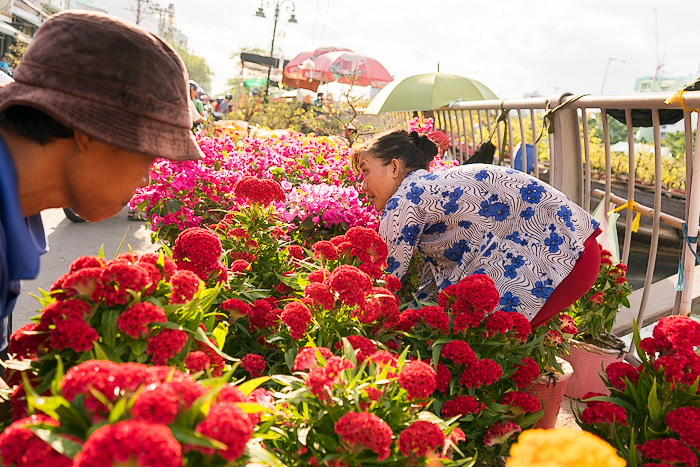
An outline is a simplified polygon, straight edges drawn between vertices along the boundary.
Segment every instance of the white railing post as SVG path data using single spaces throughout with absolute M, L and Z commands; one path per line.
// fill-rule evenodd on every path
M 578 112 L 576 108 L 570 108 L 566 106 L 554 112 L 551 118 L 551 123 L 554 127 L 553 144 L 550 148 L 550 164 L 552 173 L 550 177 L 550 184 L 564 193 L 573 201 L 579 205 L 583 205 L 583 169 Z M 549 105 L 551 109 L 555 108 L 572 96 L 569 92 L 551 98 Z
M 697 237 L 700 217 L 700 144 L 698 144 L 698 138 L 700 138 L 700 131 L 697 131 L 694 151 L 691 189 L 688 193 L 687 203 L 689 203 L 688 216 L 686 220 L 687 232 L 687 237 Z M 691 311 L 693 296 L 693 282 L 696 259 L 694 254 L 685 253 L 683 266 L 684 280 L 680 310 L 681 315 L 688 316 Z M 689 247 L 692 252 L 696 251 L 697 247 L 696 243 L 690 243 Z M 698 121 L 698 130 L 700 130 L 700 118 Z M 682 248 L 686 248 L 685 244 Z M 686 241 L 684 237 L 683 242 Z

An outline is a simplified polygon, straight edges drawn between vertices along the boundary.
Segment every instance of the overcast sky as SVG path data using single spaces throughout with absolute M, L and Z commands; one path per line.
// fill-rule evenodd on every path
M 661 73 L 666 76 L 680 77 L 700 75 L 700 1 L 696 0 L 532 0 L 494 0 L 490 1 L 454 0 L 294 0 L 297 24 L 288 24 L 290 0 L 286 0 L 281 9 L 274 55 L 290 59 L 300 52 L 323 46 L 345 47 L 379 60 L 395 78 L 436 71 L 439 61 L 440 71 L 466 76 L 483 82 L 500 97 L 518 98 L 529 92 L 547 95 L 566 90 L 575 93 L 600 93 L 609 63 L 604 94 L 632 94 L 636 78 L 654 73 L 658 63 L 662 63 Z M 163 6 L 174 2 L 176 24 L 188 37 L 190 50 L 206 59 L 214 73 L 212 87 L 215 94 L 223 92 L 225 83 L 239 72 L 239 62 L 231 56 L 243 48 L 258 48 L 269 52 L 273 28 L 274 0 L 262 3 L 267 19 L 255 17 L 260 2 L 255 0 L 159 0 Z M 133 20 L 135 15 L 126 8 L 137 0 L 81 0 Z

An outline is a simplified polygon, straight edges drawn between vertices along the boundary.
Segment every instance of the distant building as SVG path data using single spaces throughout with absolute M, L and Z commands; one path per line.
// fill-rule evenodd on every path
M 675 77 L 668 77 L 647 76 L 643 77 L 637 78 L 634 88 L 635 92 L 661 92 L 674 91 L 679 89 L 689 82 L 693 80 L 693 76 Z

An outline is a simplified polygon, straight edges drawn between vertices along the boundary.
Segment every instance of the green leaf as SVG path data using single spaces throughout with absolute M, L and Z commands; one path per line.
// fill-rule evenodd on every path
M 68 439 L 45 428 L 42 428 L 42 425 L 35 425 L 28 427 L 34 434 L 45 442 L 58 452 L 71 459 L 83 448 L 82 444 Z
M 229 329 L 228 323 L 224 322 L 220 322 L 216 327 L 212 333 L 212 337 L 216 340 L 218 348 L 223 348 L 228 332 L 228 327 Z
M 649 415 L 651 419 L 651 423 L 655 425 L 659 423 L 663 420 L 664 414 L 661 405 L 658 398 L 657 389 L 657 385 L 656 380 L 654 380 L 650 389 L 647 401 L 647 405 L 649 410 Z
M 173 199 L 169 199 L 165 201 L 166 208 L 172 213 L 177 212 L 181 210 L 180 204 L 177 200 Z
M 245 402 L 240 402 L 235 404 L 246 413 L 253 413 L 268 412 L 267 408 L 257 403 Z
M 182 444 L 186 444 L 224 450 L 226 449 L 226 445 L 218 441 L 203 435 L 191 429 L 175 425 L 171 425 L 170 428 L 174 438 Z
M 266 376 L 260 377 L 244 382 L 237 387 L 247 396 L 251 394 L 254 390 L 262 384 L 269 380 L 270 378 Z
M 246 447 L 246 451 L 251 460 L 273 467 L 287 467 L 283 463 L 268 450 L 263 447 L 257 443 L 251 443 L 249 442 Z

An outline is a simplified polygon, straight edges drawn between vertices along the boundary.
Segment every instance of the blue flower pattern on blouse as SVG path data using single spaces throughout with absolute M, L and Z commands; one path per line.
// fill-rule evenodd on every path
M 520 303 L 520 299 L 509 291 L 504 293 L 499 302 L 499 305 L 502 305 L 502 310 L 509 312 L 515 312 Z
M 510 207 L 506 203 L 500 202 L 494 202 L 490 204 L 488 201 L 482 201 L 480 206 L 479 215 L 486 218 L 493 217 L 497 221 L 503 221 L 509 216 L 510 212 Z
M 569 208 L 565 206 L 561 206 L 557 214 L 560 217 L 564 220 L 566 226 L 574 233 L 575 229 L 573 223 L 571 219 L 572 212 Z
M 387 267 L 385 271 L 388 273 L 391 273 L 395 271 L 399 268 L 400 264 L 394 257 L 388 257 L 387 260 Z
M 463 257 L 465 253 L 471 251 L 466 240 L 461 240 L 458 242 L 453 244 L 450 248 L 445 251 L 445 256 L 448 260 L 456 262 L 461 263 Z
M 386 204 L 384 212 L 393 210 L 397 208 L 398 206 L 398 199 L 393 197 L 389 199 L 389 200 Z
M 426 235 L 437 234 L 441 234 L 446 232 L 447 230 L 447 226 L 445 222 L 439 222 L 431 225 L 427 224 L 425 228 L 423 233 Z
M 539 203 L 543 195 L 546 191 L 544 187 L 536 182 L 533 182 L 525 187 L 520 187 L 520 192 L 522 199 L 526 202 L 531 204 L 535 204 Z
M 477 173 L 474 177 L 476 180 L 481 181 L 485 180 L 488 176 L 488 174 L 486 170 L 481 170 L 481 171 Z
M 412 246 L 415 245 L 417 239 L 420 232 L 420 227 L 417 225 L 405 225 L 401 231 L 402 236 L 398 239 L 407 243 Z
M 414 204 L 419 204 L 421 200 L 421 195 L 426 191 L 422 188 L 415 186 L 413 186 L 410 191 L 406 196 L 408 200 L 409 200 Z
M 458 226 L 463 228 L 466 229 L 470 228 L 472 226 L 472 222 L 468 221 L 459 221 L 458 224 Z

